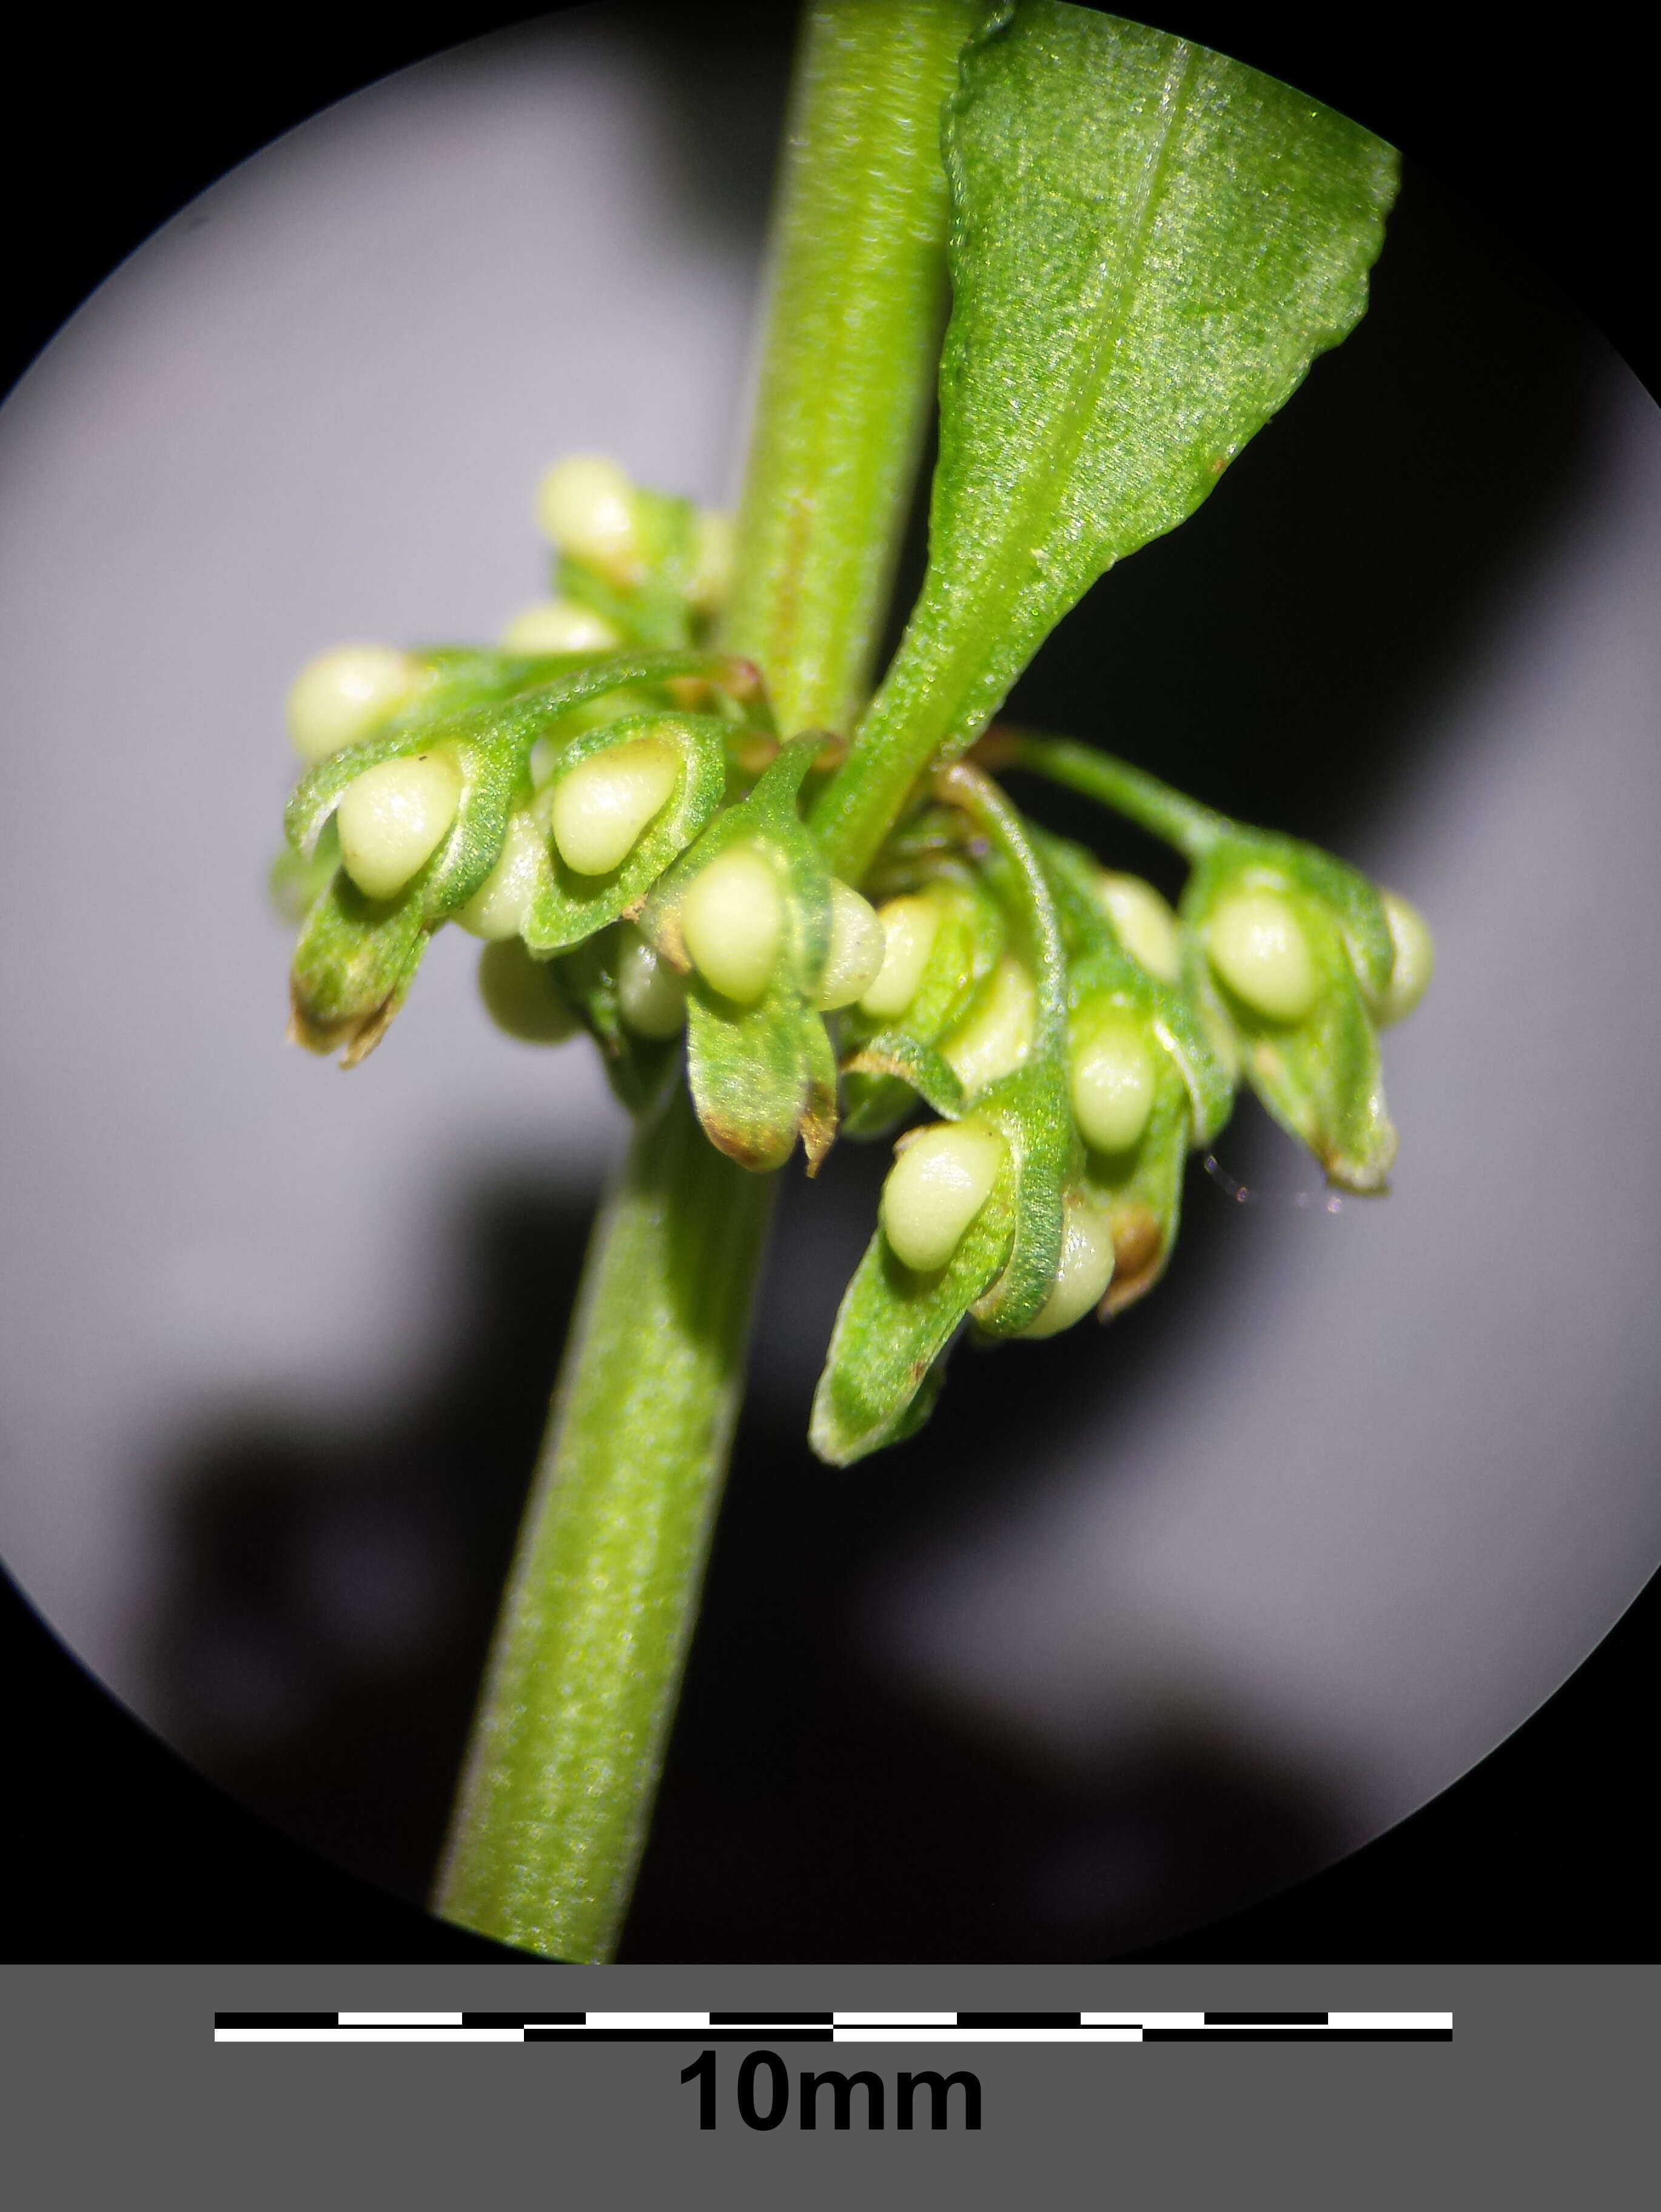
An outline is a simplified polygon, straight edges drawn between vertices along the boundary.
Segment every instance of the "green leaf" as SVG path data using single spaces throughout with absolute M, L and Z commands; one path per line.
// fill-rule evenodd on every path
M 946 131 L 954 304 L 940 374 L 941 429 L 925 584 L 897 655 L 817 818 L 838 871 L 856 877 L 930 760 L 955 758 L 980 733 L 1048 631 L 1111 564 L 1179 522 L 1205 498 L 1230 460 L 1289 397 L 1318 352 L 1343 338 L 1361 315 L 1397 174 L 1392 149 L 1303 94 L 1185 40 L 1057 0 L 1023 0 L 970 52 Z
M 650 738 L 671 744 L 682 754 L 683 764 L 675 792 L 616 869 L 603 876 L 586 876 L 570 869 L 549 842 L 548 873 L 533 898 L 524 933 L 527 945 L 542 954 L 563 951 L 638 907 L 663 872 L 690 844 L 720 805 L 728 775 L 724 739 L 729 726 L 718 716 L 704 714 L 648 714 L 622 718 L 577 737 L 560 754 L 555 774 L 537 797 L 536 811 L 544 835 L 554 794 L 561 780 L 582 762 L 633 739 Z

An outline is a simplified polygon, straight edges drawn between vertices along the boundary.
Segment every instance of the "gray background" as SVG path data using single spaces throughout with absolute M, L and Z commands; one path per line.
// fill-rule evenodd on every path
M 1109 580 L 1025 688 L 1028 709 L 1135 753 L 1217 802 L 1331 842 L 1420 902 L 1438 931 L 1437 988 L 1385 1053 L 1403 1153 L 1391 1199 L 1322 1212 L 1305 1164 L 1246 1109 L 1218 1149 L 1268 1200 L 1236 1210 L 1199 1178 L 1171 1283 L 1110 1334 L 960 1361 L 934 1430 L 851 1476 L 815 1469 L 799 1441 L 831 1312 L 865 1234 L 880 1158 L 839 1158 L 816 1192 L 791 1177 L 711 1601 L 632 1940 L 637 1956 L 1076 1955 L 1150 1941 L 1328 1861 L 1423 1802 L 1519 1723 L 1606 1630 L 1661 1557 L 1648 1327 L 1661 1249 L 1652 1153 L 1658 910 L 1645 891 L 1655 796 L 1661 435 L 1642 390 L 1475 221 L 1410 177 L 1367 322 L 1182 532 Z M 101 288 L 0 414 L 0 686 L 11 781 L 5 836 L 0 1550 L 47 1618 L 131 1706 L 246 1801 L 364 1873 L 420 1895 L 593 1193 L 622 1128 L 585 1048 L 543 1055 L 497 1037 L 473 1002 L 469 939 L 441 937 L 391 1042 L 348 1083 L 281 1042 L 286 939 L 258 897 L 288 776 L 279 704 L 292 670 L 335 637 L 485 635 L 543 586 L 530 487 L 561 450 L 613 449 L 643 478 L 711 499 L 732 483 L 768 133 L 726 128 L 676 51 L 599 22 L 486 40 L 391 79 L 298 131 L 206 194 Z M 771 47 L 734 84 L 778 91 Z
M 961 1970 L 366 1969 L 258 1967 L 11 1970 L 0 2003 L 0 2050 L 16 2101 L 7 2165 L 31 2205 L 79 2204 L 136 2173 L 165 2183 L 170 2202 L 241 2207 L 442 2205 L 488 2191 L 619 2207 L 668 2198 L 697 2206 L 843 2205 L 852 2187 L 874 2206 L 1113 2199 L 1186 2207 L 1236 2201 L 1355 2209 L 1639 2201 L 1649 2147 L 1637 2133 L 1653 2065 L 1652 1970 L 1131 1967 L 1083 1973 L 977 1971 L 979 2003 L 1452 2009 L 1451 2045 L 976 2049 L 984 2119 L 979 2133 L 750 2132 L 730 2107 L 737 2046 L 721 2051 L 723 2111 L 716 2131 L 698 2130 L 696 2091 L 676 2078 L 700 2045 L 318 2048 L 213 2045 L 214 2009 L 506 2008 L 826 2002 L 955 2007 L 963 1996 Z M 942 2064 L 946 2054 L 922 2045 L 835 2055 L 842 2067 Z

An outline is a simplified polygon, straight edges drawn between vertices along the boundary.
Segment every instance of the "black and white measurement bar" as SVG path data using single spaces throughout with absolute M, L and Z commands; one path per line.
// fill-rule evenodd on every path
M 215 2014 L 216 2042 L 320 2042 L 500 2043 L 592 2041 L 802 2044 L 962 2043 L 1026 2044 L 1234 2041 L 1451 2041 L 1453 2016 L 1444 2012 L 1125 2012 L 850 2011 L 846 2012 L 609 2011 L 536 2012 L 342 2011 Z

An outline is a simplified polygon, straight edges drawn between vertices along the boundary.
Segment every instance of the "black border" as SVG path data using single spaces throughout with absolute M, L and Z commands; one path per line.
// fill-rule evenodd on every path
M 517 1955 L 432 1922 L 284 1841 L 192 1773 L 81 1670 L 0 1577 L 0 1668 L 8 1714 L 0 1959 L 42 1961 L 510 1960 Z M 1228 1922 L 1146 1954 L 1152 1960 L 1654 1960 L 1661 1943 L 1647 1780 L 1651 1686 L 1661 1675 L 1661 1579 L 1657 1580 L 1568 1684 L 1490 1758 L 1430 1805 L 1345 1863 Z M 1657 354 L 1649 325 L 1652 94 L 1661 58 L 1661 26 L 1590 23 L 1526 33 L 1515 13 L 1448 4 L 1307 15 L 1287 6 L 1209 6 L 1173 0 L 1161 23 L 1292 80 L 1397 142 L 1517 238 L 1657 391 Z M 152 230 L 222 172 L 311 113 L 392 69 L 536 11 L 510 6 L 411 5 L 397 16 L 300 1 L 257 52 L 170 19 L 108 19 L 90 39 L 79 17 L 40 18 L 9 40 L 9 110 L 0 161 L 14 245 L 0 323 L 0 389 L 8 388 L 82 297 Z

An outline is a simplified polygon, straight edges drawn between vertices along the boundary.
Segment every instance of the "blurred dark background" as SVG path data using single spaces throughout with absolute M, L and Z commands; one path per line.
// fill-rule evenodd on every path
M 961 1512 L 967 1490 L 1018 1483 L 1036 1407 L 1050 1434 L 1112 1414 L 1116 1380 L 1169 1360 L 1240 1251 L 1220 1234 L 1227 1204 L 1197 1176 L 1177 1260 L 1158 1295 L 1118 1322 L 1111 1365 L 1076 1359 L 1067 1340 L 1024 1349 L 1018 1389 L 1004 1356 L 961 1353 L 935 1422 L 906 1452 L 829 1480 L 806 1454 L 795 1343 L 821 1341 L 869 1222 L 885 1154 L 841 1148 L 812 1195 L 787 1176 L 745 1413 L 658 1817 L 623 1955 L 641 1960 L 842 1958 L 1068 1960 L 1121 1955 L 1182 1935 L 1285 1886 L 1335 1852 L 1341 1827 L 1321 1777 L 1270 1765 L 1203 1710 L 1100 1765 L 1056 1762 L 895 1687 L 864 1656 L 852 1596 L 871 1565 Z M 1205 799 L 1339 848 L 1416 768 L 1399 734 L 1457 675 L 1484 619 L 1539 552 L 1586 457 L 1597 355 L 1578 312 L 1466 201 L 1411 161 L 1366 322 L 1228 474 L 1226 495 L 1119 571 L 1040 655 L 1011 713 L 1137 752 Z M 468 1192 L 452 1223 L 456 1273 L 476 1286 L 473 1313 L 415 1403 L 359 1431 L 311 1431 L 257 1412 L 224 1422 L 170 1468 L 173 1565 L 155 1642 L 174 1746 L 253 1813 L 366 1881 L 417 1905 L 428 1881 L 588 1228 L 560 1191 L 518 1180 Z M 1472 149 L 1440 166 L 1477 196 L 1509 204 L 1562 276 L 1573 192 L 1542 195 L 1539 169 L 1493 112 L 1554 114 L 1555 88 L 1521 48 L 1495 60 L 1462 15 L 1396 19 L 1375 37 L 1368 96 L 1331 34 L 1300 70 L 1271 9 L 1253 44 L 1181 9 L 1171 22 L 1289 76 L 1406 141 L 1447 150 L 1458 85 L 1484 87 Z M 9 333 L 15 369 L 107 264 L 229 161 L 321 101 L 458 33 L 418 14 L 397 52 L 378 33 L 276 57 L 259 86 L 229 72 L 221 117 L 170 135 L 166 40 L 144 53 L 153 137 L 99 222 L 78 222 L 50 163 L 27 197 L 64 219 Z M 761 222 L 789 46 L 784 10 L 639 16 L 696 220 L 737 227 Z M 1410 82 L 1413 37 L 1440 41 L 1446 101 Z M 1588 228 L 1583 287 L 1604 313 L 1617 274 Z M 1165 860 L 1128 834 L 1103 854 L 1172 884 Z M 1297 659 L 1283 657 L 1276 614 L 1289 598 L 1304 609 Z M 107 181 L 127 143 L 112 119 L 91 168 Z M 88 95 L 114 117 L 115 56 Z M 1061 829 L 1083 827 L 1063 800 L 1034 805 Z M 1477 144 L 1513 149 L 1503 178 Z

